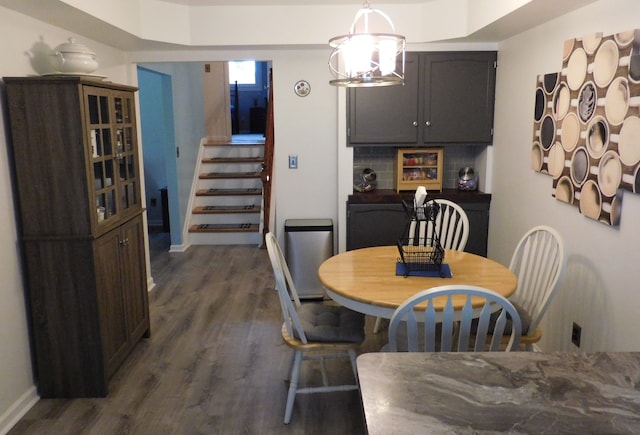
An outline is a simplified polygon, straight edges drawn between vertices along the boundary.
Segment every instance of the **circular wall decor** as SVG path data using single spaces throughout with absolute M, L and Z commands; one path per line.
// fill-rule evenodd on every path
M 310 84 L 305 80 L 300 80 L 296 82 L 294 86 L 294 90 L 296 94 L 297 95 L 301 97 L 305 97 L 310 94 L 311 89 Z
M 546 105 L 546 101 L 544 93 L 542 88 L 538 88 L 536 91 L 535 101 L 534 120 L 539 121 L 541 120 L 545 110 Z
M 550 115 L 546 115 L 543 119 L 541 126 L 540 133 L 540 140 L 542 147 L 547 152 L 553 143 L 556 131 L 555 123 L 553 117 Z
M 581 120 L 585 123 L 589 121 L 595 112 L 597 104 L 597 99 L 596 88 L 592 82 L 587 82 L 582 88 L 579 93 L 578 102 L 578 112 Z

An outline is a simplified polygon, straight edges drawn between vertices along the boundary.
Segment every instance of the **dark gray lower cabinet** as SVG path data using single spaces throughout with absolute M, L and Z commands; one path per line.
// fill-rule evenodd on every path
M 348 227 L 347 238 L 347 250 L 351 250 L 366 247 L 376 246 L 395 245 L 402 236 L 407 220 L 406 214 L 401 203 L 391 203 L 387 204 L 347 204 L 347 223 Z
M 347 204 L 347 250 L 351 250 L 365 247 L 389 245 L 395 245 L 402 236 L 406 226 L 407 218 L 401 200 L 406 199 L 399 196 L 391 196 L 384 202 L 364 202 L 358 199 L 354 194 Z M 466 194 L 464 200 L 457 198 L 446 198 L 458 203 L 466 211 L 470 224 L 470 231 L 465 251 L 486 257 L 488 233 L 490 201 L 490 195 L 483 195 L 476 199 L 473 198 L 473 194 Z
M 465 202 L 460 204 L 466 213 L 470 223 L 470 230 L 469 235 L 465 249 L 465 251 L 487 257 L 488 228 L 489 224 L 489 216 L 490 202 Z

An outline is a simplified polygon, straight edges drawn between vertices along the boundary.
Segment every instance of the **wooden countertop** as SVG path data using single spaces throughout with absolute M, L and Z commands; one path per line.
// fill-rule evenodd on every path
M 398 193 L 392 189 L 377 189 L 370 192 L 355 192 L 349 196 L 348 201 L 352 204 L 381 203 L 387 203 L 400 202 L 403 200 L 412 200 L 415 193 L 410 191 Z M 430 199 L 437 198 L 450 200 L 457 203 L 470 202 L 489 202 L 492 194 L 479 191 L 462 191 L 455 189 L 443 189 L 443 192 L 433 191 L 429 191 L 427 198 Z

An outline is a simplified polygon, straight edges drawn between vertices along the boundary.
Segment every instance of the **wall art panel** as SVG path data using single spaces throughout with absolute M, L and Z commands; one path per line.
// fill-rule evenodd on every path
M 564 45 L 561 71 L 537 76 L 534 115 L 534 131 L 531 152 L 531 165 L 533 170 L 550 175 L 553 179 L 553 196 L 558 200 L 576 206 L 583 215 L 609 225 L 619 225 L 623 190 L 640 193 L 640 30 L 632 30 L 606 36 L 599 33 L 567 40 Z

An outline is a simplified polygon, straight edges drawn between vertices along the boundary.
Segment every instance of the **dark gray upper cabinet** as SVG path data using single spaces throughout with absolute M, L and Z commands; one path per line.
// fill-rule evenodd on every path
M 416 53 L 406 53 L 405 85 L 376 88 L 350 88 L 347 94 L 348 114 L 348 144 L 352 146 L 446 144 L 492 143 L 495 82 L 496 52 L 434 52 Z
M 348 100 L 349 126 L 349 143 L 354 144 L 413 144 L 418 142 L 417 116 L 420 98 L 418 92 L 420 63 L 418 53 L 406 53 L 405 66 L 405 85 L 400 85 L 366 88 L 349 88 L 347 95 Z
M 492 143 L 492 137 L 495 85 L 495 68 L 497 57 L 495 52 L 448 52 L 444 53 L 430 53 L 422 56 L 423 88 L 421 94 L 423 99 L 424 143 Z

